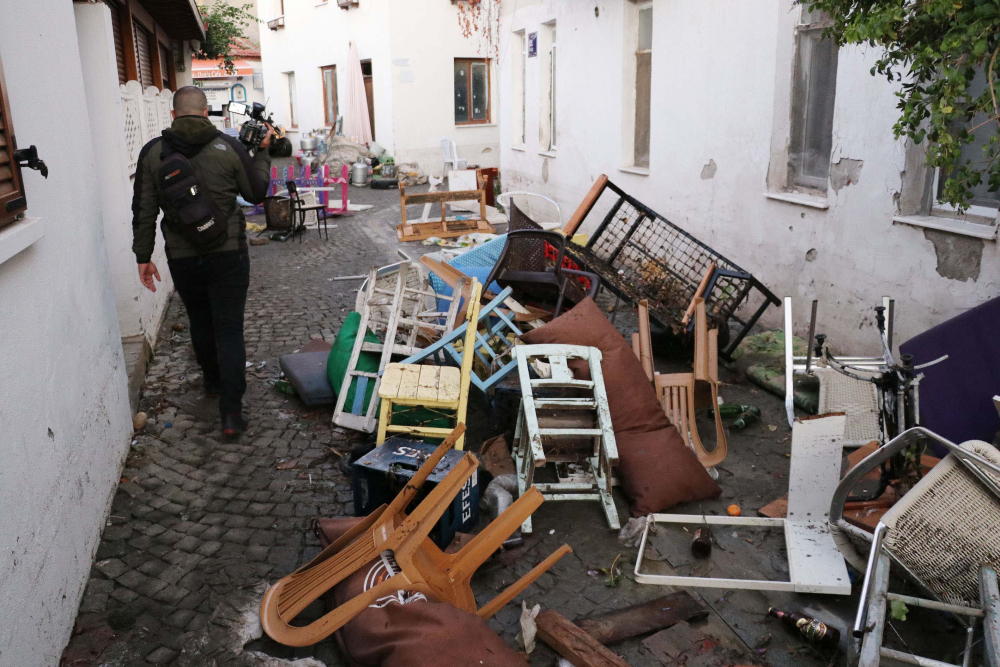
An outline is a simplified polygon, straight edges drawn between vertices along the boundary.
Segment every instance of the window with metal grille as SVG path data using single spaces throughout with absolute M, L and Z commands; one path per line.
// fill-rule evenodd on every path
M 139 78 L 138 79 L 144 89 L 148 87 L 156 84 L 153 73 L 152 58 L 152 52 L 153 38 L 149 31 L 136 21 L 133 21 L 136 56 L 136 61 Z
M 26 210 L 26 201 L 19 169 L 14 158 L 14 131 L 9 102 L 9 92 L 4 79 L 2 62 L 0 62 L 0 229 L 12 223 Z
M 454 62 L 454 92 L 455 124 L 478 124 L 490 122 L 490 59 L 470 59 L 456 58 Z

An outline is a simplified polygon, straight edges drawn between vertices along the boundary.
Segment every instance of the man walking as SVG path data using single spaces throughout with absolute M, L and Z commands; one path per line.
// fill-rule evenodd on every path
M 137 257 L 139 279 L 153 293 L 161 276 L 151 258 L 156 239 L 156 221 L 161 208 L 164 212 L 162 227 L 169 270 L 176 289 L 188 313 L 193 347 L 202 372 L 205 392 L 218 395 L 223 437 L 231 438 L 246 430 L 249 420 L 242 410 L 242 398 L 246 390 L 245 373 L 244 311 L 249 283 L 249 259 L 245 229 L 245 218 L 236 201 L 237 194 L 252 203 L 261 203 L 266 196 L 270 175 L 269 145 L 274 132 L 269 132 L 252 158 L 239 140 L 219 132 L 208 118 L 207 98 L 200 89 L 190 86 L 179 89 L 173 97 L 173 124 L 158 137 L 147 143 L 140 152 L 134 184 L 133 211 L 133 251 Z M 185 204 L 162 184 L 179 171 L 164 175 L 163 161 L 176 152 L 186 158 L 198 182 L 183 194 L 211 198 L 205 203 L 217 212 L 209 222 L 220 217 L 227 231 L 208 247 L 199 245 L 194 232 L 183 228 L 178 211 Z

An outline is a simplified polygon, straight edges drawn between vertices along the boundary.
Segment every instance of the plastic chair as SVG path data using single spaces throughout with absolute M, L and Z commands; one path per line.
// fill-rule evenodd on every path
M 703 298 L 695 298 L 694 364 L 692 373 L 654 374 L 653 383 L 658 397 L 667 416 L 697 455 L 700 462 L 710 470 L 724 461 L 727 455 L 728 447 L 726 432 L 718 408 L 718 329 L 708 329 L 706 309 Z M 697 428 L 696 408 L 713 407 L 716 430 L 716 445 L 711 451 L 706 450 Z M 637 350 L 637 355 L 644 364 L 647 375 L 652 372 L 651 348 Z M 642 316 L 645 315 L 645 333 L 640 333 L 639 340 L 649 341 L 648 309 L 640 308 L 640 332 L 643 328 Z M 710 393 L 711 403 L 700 404 L 697 399 L 704 399 Z M 709 392 L 697 391 L 701 388 L 708 388 Z
M 508 220 L 511 216 L 511 204 L 515 205 L 543 229 L 550 230 L 561 228 L 562 224 L 561 208 L 555 200 L 540 194 L 520 191 L 502 193 L 496 197 L 496 202 L 508 211 Z
M 467 169 L 467 159 L 459 158 L 457 152 L 457 147 L 454 141 L 448 137 L 440 141 L 445 168 L 445 172 L 449 170 L 449 165 L 451 170 Z
M 445 554 L 427 537 L 466 483 L 476 472 L 478 461 L 472 454 L 466 454 L 408 515 L 406 509 L 416 497 L 420 488 L 453 444 L 464 435 L 464 426 L 459 425 L 426 461 L 391 504 L 382 506 L 320 553 L 308 564 L 280 580 L 269 589 L 262 600 L 260 613 L 262 628 L 273 639 L 288 646 L 307 646 L 320 642 L 384 596 L 393 595 L 399 590 L 423 593 L 486 619 L 496 613 L 571 550 L 567 544 L 562 546 L 480 609 L 469 585 L 473 574 L 544 500 L 536 490 L 526 493 L 455 554 Z M 386 551 L 391 553 L 389 575 L 360 594 L 307 625 L 294 627 L 291 622 L 313 602 Z
M 915 657 L 882 647 L 886 603 L 897 600 L 909 605 L 949 612 L 967 619 L 966 666 L 970 663 L 976 619 L 983 619 L 985 630 L 984 652 L 990 667 L 1000 666 L 1000 597 L 997 592 L 996 566 L 1000 557 L 1000 451 L 984 442 L 974 440 L 959 446 L 919 426 L 905 431 L 852 468 L 837 487 L 830 508 L 830 525 L 837 543 L 848 562 L 858 563 L 857 543 L 871 542 L 858 610 L 848 650 L 849 661 L 857 654 L 859 667 L 877 667 L 883 657 L 914 664 L 946 665 L 937 661 L 917 662 Z M 842 519 L 845 502 L 857 482 L 900 451 L 927 440 L 943 446 L 951 452 L 884 514 L 872 536 Z M 912 579 L 931 599 L 888 593 L 890 564 Z
M 317 218 L 317 231 L 322 239 L 325 230 L 325 238 L 328 239 L 327 213 L 325 205 L 321 203 L 306 204 L 299 193 L 297 184 L 292 180 L 287 180 L 286 185 L 291 203 L 293 216 L 298 214 L 298 222 L 293 233 L 299 232 L 305 229 L 305 222 L 306 216 L 310 211 L 315 211 Z M 323 227 L 323 231 L 320 230 L 320 223 Z M 302 240 L 300 235 L 300 244 Z
M 495 281 L 502 287 L 511 286 L 529 295 L 541 298 L 550 297 L 554 294 L 556 298 L 553 318 L 561 313 L 565 299 L 575 304 L 587 297 L 595 298 L 600 285 L 600 279 L 596 274 L 564 268 L 563 261 L 565 254 L 566 238 L 557 232 L 541 230 L 521 229 L 508 232 L 505 245 L 485 284 L 490 285 Z M 554 267 L 547 266 L 545 254 L 545 243 L 554 247 L 557 254 Z M 591 280 L 589 290 L 585 293 L 577 280 L 577 276 Z M 513 216 L 521 212 L 513 206 Z

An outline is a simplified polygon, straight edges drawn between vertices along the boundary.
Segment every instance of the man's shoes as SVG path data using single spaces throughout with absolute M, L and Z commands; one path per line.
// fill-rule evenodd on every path
M 221 415 L 222 427 L 222 434 L 224 438 L 233 438 L 242 433 L 248 428 L 249 422 L 249 417 L 243 413 L 229 413 Z

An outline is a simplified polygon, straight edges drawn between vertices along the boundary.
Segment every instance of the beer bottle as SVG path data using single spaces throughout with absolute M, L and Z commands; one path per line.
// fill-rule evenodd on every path
M 839 644 L 840 634 L 838 629 L 830 627 L 818 620 L 793 612 L 785 612 L 770 607 L 767 615 L 780 619 L 785 625 L 797 630 L 806 640 L 818 645 L 828 647 L 835 647 Z

